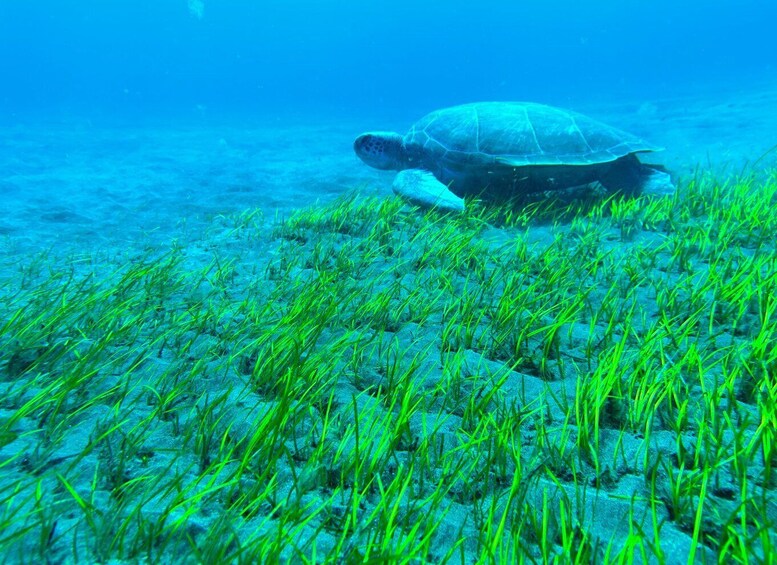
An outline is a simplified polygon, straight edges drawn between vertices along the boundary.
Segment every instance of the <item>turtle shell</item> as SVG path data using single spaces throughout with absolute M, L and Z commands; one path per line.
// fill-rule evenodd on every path
M 511 167 L 543 165 L 589 165 L 610 162 L 635 152 L 653 151 L 661 149 L 637 137 L 577 113 L 536 103 L 514 102 L 483 102 L 457 106 L 432 112 L 414 124 L 404 138 L 405 148 L 422 162 L 450 163 L 462 168 L 476 169 L 480 166 L 490 167 L 501 164 Z

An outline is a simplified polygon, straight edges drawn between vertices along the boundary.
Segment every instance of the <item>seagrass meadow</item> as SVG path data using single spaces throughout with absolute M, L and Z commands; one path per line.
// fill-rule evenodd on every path
M 594 195 L 494 206 L 472 201 L 460 216 L 418 211 L 394 199 L 351 195 L 274 220 L 256 210 L 214 218 L 207 234 L 196 242 L 116 255 L 74 254 L 66 261 L 44 253 L 21 262 L 0 287 L 0 554 L 6 563 L 774 563 L 777 547 L 777 174 L 721 180 L 700 176 L 682 185 L 674 197 L 653 200 Z

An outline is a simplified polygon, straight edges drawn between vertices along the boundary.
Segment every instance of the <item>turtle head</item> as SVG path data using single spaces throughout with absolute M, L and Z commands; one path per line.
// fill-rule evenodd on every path
M 354 142 L 354 149 L 359 158 L 367 164 L 375 168 L 383 170 L 403 170 L 409 166 L 405 150 L 402 136 L 393 132 L 369 132 L 359 135 Z

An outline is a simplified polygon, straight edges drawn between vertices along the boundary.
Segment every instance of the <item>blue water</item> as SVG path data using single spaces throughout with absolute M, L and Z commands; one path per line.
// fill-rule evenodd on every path
M 181 225 L 195 235 L 208 229 L 214 217 L 260 206 L 269 217 L 356 189 L 371 194 L 390 195 L 393 173 L 368 168 L 353 154 L 352 141 L 362 130 L 404 130 L 425 113 L 452 104 L 486 100 L 527 100 L 578 110 L 667 148 L 657 158 L 678 179 L 714 164 L 739 170 L 777 144 L 777 44 L 773 29 L 777 8 L 774 0 L 654 1 L 479 1 L 466 1 L 222 0 L 0 0 L 0 235 L 8 238 L 6 260 L 41 249 L 84 250 L 144 246 L 152 236 L 158 244 L 183 238 Z
M 345 113 L 405 112 L 409 115 L 448 104 L 487 99 L 528 99 L 568 105 L 587 100 L 634 95 L 666 96 L 719 84 L 738 84 L 777 73 L 776 4 L 773 0 L 598 1 L 550 0 L 539 1 L 485 0 L 477 3 L 461 0 L 414 1 L 276 0 L 0 0 L 0 104 L 3 114 L 51 111 L 155 114 L 210 108 L 210 112 Z
M 277 543 L 289 536 L 335 540 L 331 525 L 348 524 L 348 537 L 340 540 L 353 549 L 351 556 L 359 555 L 352 541 L 367 536 L 378 541 L 382 533 L 350 523 L 359 499 L 320 506 L 303 485 L 317 482 L 323 467 L 305 464 L 305 470 L 274 471 L 266 493 L 273 492 L 260 506 L 243 493 L 252 492 L 248 474 L 233 484 L 218 476 L 232 461 L 203 470 L 212 422 L 226 423 L 219 457 L 234 457 L 224 446 L 235 436 L 244 462 L 260 452 L 253 430 L 275 426 L 263 413 L 283 405 L 260 391 L 241 367 L 260 358 L 252 351 L 266 346 L 274 352 L 277 327 L 298 317 L 285 297 L 300 290 L 302 281 L 315 280 L 305 261 L 290 260 L 288 276 L 297 278 L 289 290 L 275 291 L 287 277 L 278 279 L 265 265 L 285 265 L 289 256 L 297 253 L 297 236 L 284 242 L 272 238 L 271 224 L 306 205 L 325 204 L 348 192 L 390 197 L 394 171 L 372 170 L 354 155 L 353 141 L 364 130 L 405 131 L 425 113 L 454 104 L 488 100 L 537 101 L 578 111 L 644 138 L 666 150 L 646 156 L 666 169 L 678 185 L 713 170 L 715 175 L 777 166 L 777 0 L 0 0 L 0 328 L 23 328 L 23 341 L 11 332 L 0 332 L 0 427 L 11 431 L 0 435 L 0 456 L 14 450 L 13 457 L 0 458 L 1 524 L 10 525 L 9 516 L 25 516 L 7 532 L 0 527 L 0 563 L 35 562 L 32 547 L 55 547 L 48 562 L 56 563 L 80 552 L 81 560 L 101 563 L 118 553 L 148 551 L 150 561 L 173 562 L 193 555 L 157 554 L 154 536 L 164 526 L 176 530 L 182 515 L 188 520 L 178 533 L 210 551 L 200 532 L 254 536 L 278 527 Z M 534 402 L 519 407 L 527 390 L 541 402 L 555 394 L 566 402 L 583 373 L 577 370 L 582 356 L 552 362 L 571 369 L 572 380 L 549 382 L 526 376 L 501 390 L 501 361 L 429 341 L 422 334 L 446 336 L 448 330 L 435 326 L 439 320 L 466 316 L 447 307 L 448 288 L 468 294 L 472 278 L 462 275 L 447 277 L 431 299 L 429 323 L 404 325 L 396 334 L 375 330 L 376 342 L 355 314 L 346 331 L 332 326 L 341 316 L 310 312 L 328 324 L 323 334 L 333 352 L 350 339 L 348 366 L 320 422 L 313 407 L 298 419 L 296 411 L 280 425 L 294 427 L 294 453 L 283 447 L 283 459 L 297 460 L 297 438 L 313 438 L 319 428 L 328 429 L 331 407 L 334 433 L 346 444 L 356 437 L 356 457 L 359 457 L 359 425 L 351 437 L 349 405 L 342 404 L 345 393 L 355 410 L 369 410 L 357 419 L 372 418 L 381 404 L 383 367 L 397 366 L 405 352 L 424 377 L 407 390 L 443 390 L 448 372 L 468 374 L 464 388 L 477 392 L 469 406 L 487 406 L 480 392 L 491 390 L 499 401 L 527 425 Z M 345 233 L 332 233 L 332 243 L 311 237 L 299 257 L 344 258 L 351 272 L 361 261 L 350 262 L 344 252 L 351 248 L 377 262 L 367 272 L 334 273 L 352 278 L 340 291 L 365 280 L 365 296 L 397 290 L 401 317 L 407 304 L 404 296 L 416 300 L 414 285 L 425 287 L 433 279 L 407 272 L 410 264 L 427 264 L 381 238 L 379 251 L 360 243 L 352 246 Z M 739 358 L 754 366 L 756 355 L 748 362 L 747 332 L 765 333 L 751 311 L 752 320 L 723 330 L 721 340 L 731 344 L 733 354 L 704 351 L 714 346 L 718 337 L 711 337 L 709 343 L 691 333 L 699 312 L 669 319 L 664 311 L 656 346 L 670 322 L 683 321 L 681 346 L 673 338 L 660 360 L 676 360 L 678 380 L 683 380 L 682 367 L 713 360 L 709 376 L 716 379 L 722 370 L 728 387 L 738 373 L 716 366 L 719 358 Z M 407 494 L 437 480 L 431 474 L 385 491 L 409 500 L 406 508 L 450 511 L 440 535 L 464 535 L 470 506 L 491 511 L 512 505 L 516 490 L 489 472 L 488 489 L 508 486 L 509 495 L 451 486 L 460 479 L 449 475 L 448 462 L 438 475 L 452 482 L 439 492 L 457 504 L 438 506 L 436 495 L 416 503 Z M 644 275 L 659 297 L 665 285 L 670 302 L 679 304 L 688 293 L 688 304 L 708 294 L 716 299 L 709 317 L 709 332 L 729 294 L 760 278 L 740 277 L 718 293 L 718 287 L 698 286 L 711 268 L 700 259 L 687 260 L 700 270 L 679 278 L 667 271 Z M 637 522 L 650 488 L 637 474 L 623 482 L 601 510 L 630 507 L 616 520 L 609 515 L 597 518 L 608 526 L 634 529 L 635 522 L 650 538 L 654 530 Z M 601 455 L 605 466 L 596 479 L 572 468 L 575 485 L 595 485 L 633 469 L 626 462 L 627 453 L 643 453 L 649 461 L 638 436 L 610 429 L 608 438 L 618 437 L 615 459 Z M 451 417 L 448 399 L 415 405 L 441 406 L 440 412 L 422 415 L 424 429 L 433 422 L 441 450 L 471 433 L 458 426 L 469 418 Z M 601 238 L 602 260 L 594 268 L 626 265 L 628 256 L 613 254 L 618 243 L 593 222 L 577 225 L 587 234 L 575 245 L 587 253 Z M 620 331 L 628 331 L 620 343 L 641 342 L 638 329 L 660 310 L 648 304 L 640 323 L 618 322 L 619 330 L 597 326 L 592 318 L 586 356 Z M 643 276 L 653 246 L 665 250 L 694 248 L 674 243 L 680 233 L 655 233 L 631 248 L 643 263 L 634 281 Z M 182 268 L 195 274 L 185 278 L 175 266 L 168 281 L 175 286 L 162 290 L 151 261 L 174 249 Z M 538 242 L 553 241 L 547 272 L 566 258 L 554 248 L 578 237 L 545 226 L 532 232 Z M 697 439 L 675 437 L 666 429 L 653 433 L 649 449 L 665 455 L 677 445 L 681 456 Z M 547 415 L 563 425 L 560 435 L 548 428 L 547 453 L 570 453 L 565 445 L 570 421 L 548 404 Z M 320 336 L 305 325 L 298 342 L 286 328 L 279 339 L 278 352 L 294 341 L 294 355 L 307 365 L 309 335 Z M 758 253 L 773 253 L 769 246 L 716 255 L 715 266 L 755 258 Z M 583 326 L 567 319 L 563 330 L 575 351 L 582 351 L 588 321 Z M 500 281 L 504 264 L 470 257 L 491 278 L 496 287 L 509 287 Z M 508 243 L 495 229 L 471 245 L 471 253 Z M 489 453 L 500 442 L 484 444 L 489 455 L 472 461 L 505 461 L 495 467 L 510 468 L 515 452 L 508 455 Z M 567 315 L 566 299 L 539 312 L 534 322 Z M 575 535 L 585 552 L 600 542 L 574 521 Z M 414 472 L 416 455 L 393 456 L 391 474 L 400 477 L 405 461 Z M 715 489 L 715 499 L 722 500 L 736 478 L 721 466 L 722 489 Z M 522 438 L 510 431 L 510 448 L 523 444 L 534 450 L 537 430 Z M 551 501 L 553 511 L 587 514 L 579 495 L 576 507 Z M 672 520 L 653 512 L 665 526 L 661 536 L 685 519 L 672 508 Z M 178 433 L 179 412 L 183 422 L 203 421 L 195 435 Z M 592 286 L 580 296 L 592 307 L 604 289 Z M 735 436 L 760 438 L 747 417 Z M 194 515 L 188 506 L 213 497 L 230 506 L 208 504 Z M 746 296 L 760 296 L 761 323 L 771 307 L 766 291 Z M 222 528 L 221 518 L 236 516 L 246 501 L 243 525 L 237 521 Z M 756 379 L 752 369 L 742 370 L 748 397 Z M 482 321 L 489 317 L 485 290 L 477 301 Z M 753 527 L 762 518 L 760 506 L 747 503 Z M 55 317 L 24 305 L 51 302 Z M 191 475 L 198 459 L 201 473 L 194 485 L 178 478 Z M 412 225 L 395 241 L 415 245 Z M 291 517 L 316 509 L 298 529 Z M 285 372 L 292 353 L 273 353 L 266 358 L 282 359 Z M 726 403 L 739 414 L 740 388 Z M 703 249 L 718 244 L 713 233 L 697 244 Z M 283 494 L 292 476 L 299 499 Z M 344 486 L 346 470 L 326 469 L 327 482 L 339 472 Z M 359 299 L 349 297 L 335 308 L 349 310 Z M 704 520 L 705 538 L 721 520 Z M 159 423 L 150 413 L 159 390 Z M 473 384 L 482 374 L 495 377 L 492 384 Z M 160 485 L 166 492 L 158 498 L 145 485 Z M 369 480 L 373 494 L 389 479 Z M 671 540 L 664 547 L 670 559 L 679 546 Z M 692 480 L 702 476 L 705 491 L 707 474 L 690 468 Z M 124 448 L 137 438 L 145 452 Z M 655 472 L 680 481 L 670 467 Z M 754 480 L 759 467 L 752 463 L 746 478 Z M 475 320 L 472 331 L 493 332 Z M 100 533 L 92 531 L 91 515 L 97 516 Z M 269 297 L 279 296 L 280 304 L 263 305 Z M 114 448 L 133 452 L 114 459 Z M 140 265 L 118 284 L 127 267 Z M 371 388 L 357 391 L 346 379 Z M 494 430 L 500 417 L 483 421 Z M 746 415 L 758 409 L 742 401 Z M 722 511 L 739 511 L 724 500 Z M 158 483 L 152 473 L 171 474 Z M 519 539 L 498 544 L 501 552 Z M 313 289 L 325 289 L 322 274 Z M 329 292 L 319 303 L 329 309 Z M 260 229 L 239 227 L 258 221 Z M 710 227 L 704 217 L 690 220 Z M 625 257 L 622 263 L 612 263 L 609 257 Z M 439 271 L 434 265 L 427 271 L 431 278 Z M 253 516 L 272 507 L 272 515 Z M 725 229 L 731 242 L 737 230 Z M 534 483 L 535 469 L 524 475 Z M 88 503 L 64 491 L 78 492 Z M 504 238 L 523 237 L 505 231 Z M 11 529 L 23 542 L 11 540 Z M 668 287 L 677 280 L 679 293 Z M 55 390 L 55 403 L 45 393 Z M 66 397 L 60 391 L 79 389 Z M 580 456 L 580 461 L 590 461 L 590 454 Z

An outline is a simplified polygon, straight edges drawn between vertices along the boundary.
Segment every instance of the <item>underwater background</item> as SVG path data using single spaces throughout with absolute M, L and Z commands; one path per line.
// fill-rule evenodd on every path
M 402 115 L 407 118 L 440 107 L 477 100 L 534 100 L 561 105 L 667 97 L 746 85 L 774 77 L 775 49 L 772 25 L 777 9 L 767 0 L 657 2 L 505 2 L 490 0 L 474 5 L 465 1 L 411 2 L 194 1 L 133 2 L 129 0 L 49 2 L 5 1 L 0 9 L 4 51 L 1 70 L 5 86 L 1 98 L 5 115 L 52 111 L 111 116 L 192 116 L 199 107 L 216 114 L 298 116 L 325 121 L 330 117 Z
M 0 563 L 603 563 L 773 563 L 777 553 L 777 172 L 777 4 L 772 0 L 538 1 L 0 0 Z M 423 115 L 446 106 L 491 100 L 537 102 L 577 111 L 665 148 L 641 158 L 669 170 L 678 192 L 656 199 L 593 192 L 502 203 L 470 201 L 459 216 L 415 209 L 392 195 L 393 172 L 368 168 L 353 152 L 355 136 L 371 130 L 404 132 Z
M 365 130 L 406 130 L 416 119 L 437 108 L 474 101 L 513 100 L 540 102 L 580 111 L 667 148 L 658 158 L 680 175 L 694 170 L 699 163 L 739 167 L 770 149 L 774 127 L 775 44 L 770 26 L 777 9 L 765 0 L 694 2 L 569 2 L 521 3 L 490 1 L 474 7 L 466 2 L 285 2 L 281 1 L 37 2 L 6 0 L 0 6 L 0 34 L 2 38 L 0 120 L 5 126 L 1 152 L 3 200 L 9 211 L 0 220 L 3 231 L 18 233 L 65 215 L 92 236 L 109 236 L 111 223 L 122 217 L 123 228 L 162 229 L 173 221 L 255 205 L 267 209 L 287 208 L 338 194 L 362 182 L 384 192 L 392 176 L 377 174 L 355 159 L 350 146 L 355 135 Z

